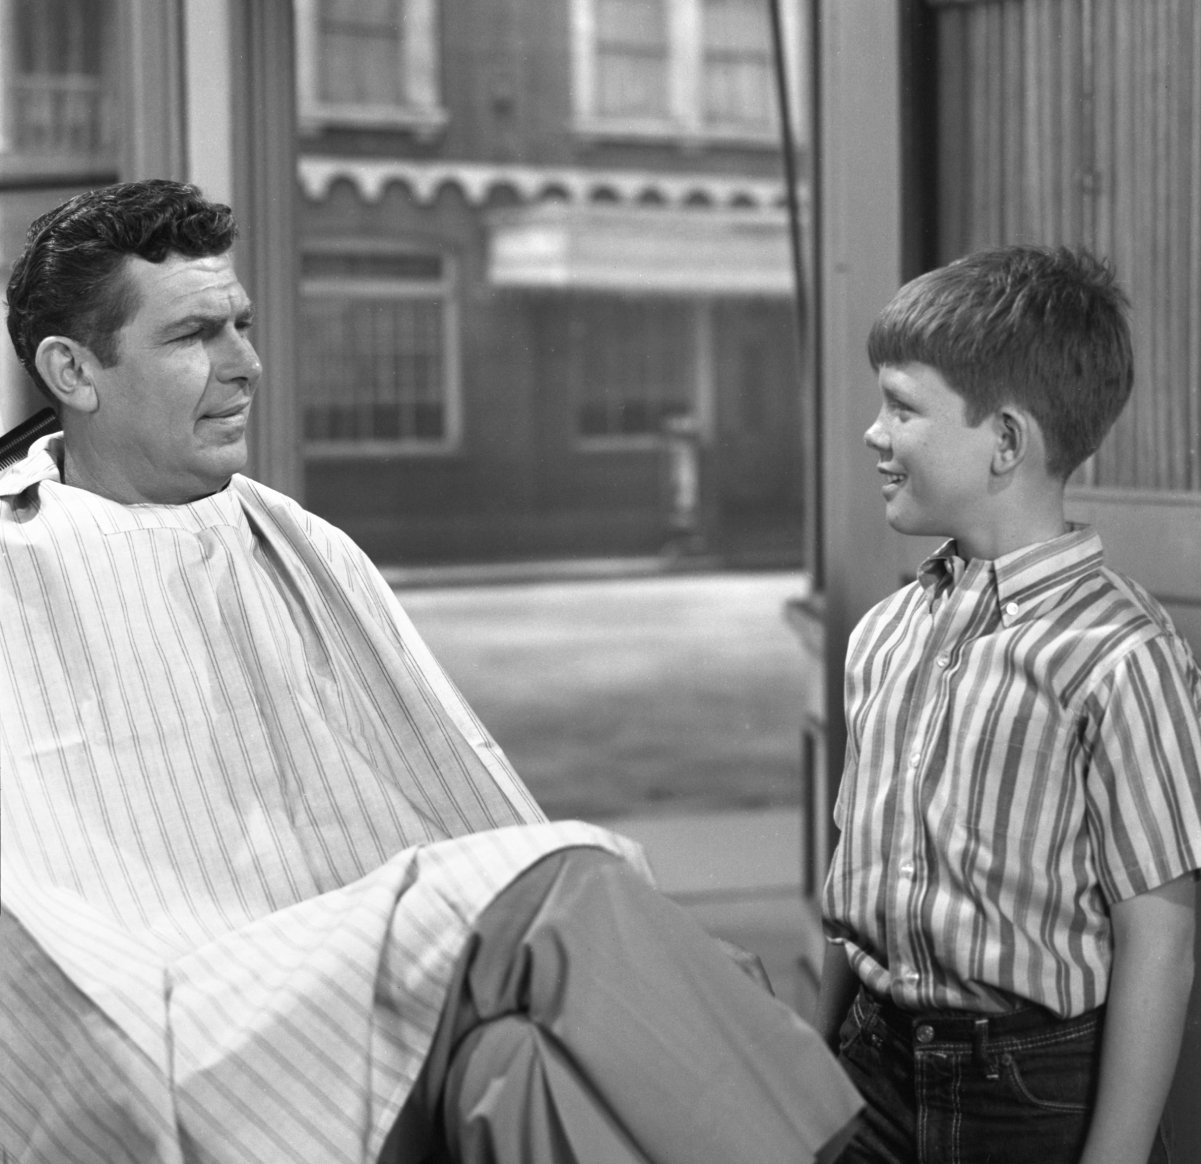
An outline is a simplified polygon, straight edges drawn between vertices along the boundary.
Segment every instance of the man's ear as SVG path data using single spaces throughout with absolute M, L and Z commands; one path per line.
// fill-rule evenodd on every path
M 1039 443 L 1040 434 L 1037 424 L 1026 410 L 1010 405 L 1004 405 L 993 416 L 992 421 L 995 437 L 992 469 L 995 475 L 1005 475 L 1011 473 L 1033 453 L 1035 444 Z
M 100 406 L 92 371 L 97 365 L 95 357 L 87 347 L 67 337 L 54 335 L 44 338 L 39 344 L 35 356 L 35 364 L 44 382 L 63 407 L 77 411 L 91 413 Z

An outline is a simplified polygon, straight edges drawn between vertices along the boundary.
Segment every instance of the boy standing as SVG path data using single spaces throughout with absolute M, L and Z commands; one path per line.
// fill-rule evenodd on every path
M 1137 585 L 1104 567 L 1097 534 L 1064 522 L 1066 478 L 1096 449 L 1129 397 L 1133 367 L 1125 298 L 1107 267 L 1083 252 L 1022 246 L 982 252 L 920 277 L 903 287 L 876 321 L 867 344 L 884 400 L 865 442 L 877 454 L 889 524 L 899 532 L 952 538 L 922 565 L 918 581 L 873 608 L 851 636 L 846 668 L 847 757 L 835 818 L 841 831 L 823 899 L 828 945 L 817 1023 L 868 1102 L 866 1121 L 843 1161 L 1138 1163 L 1164 1148 L 1156 1130 L 1177 1060 L 1193 973 L 1195 880 L 1201 863 L 1201 672 L 1162 608 Z

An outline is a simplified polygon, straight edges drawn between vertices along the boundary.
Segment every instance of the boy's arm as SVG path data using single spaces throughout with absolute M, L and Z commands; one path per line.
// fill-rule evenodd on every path
M 1194 968 L 1195 889 L 1192 875 L 1186 875 L 1156 889 L 1112 905 L 1114 951 L 1103 1036 L 1099 1089 L 1081 1164 L 1143 1164 L 1148 1158 L 1179 1055 Z
M 859 981 L 849 964 L 844 945 L 828 942 L 824 953 L 820 991 L 813 1025 L 828 1046 L 837 1054 L 839 1032 L 859 987 Z

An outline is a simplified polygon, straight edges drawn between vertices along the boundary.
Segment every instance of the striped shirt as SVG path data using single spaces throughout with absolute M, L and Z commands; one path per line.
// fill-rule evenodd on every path
M 9 1161 L 362 1161 L 375 1159 L 429 1047 L 455 961 L 475 918 L 512 879 L 543 855 L 569 845 L 592 844 L 641 862 L 633 846 L 589 825 L 547 823 L 497 747 L 432 658 L 373 566 L 344 536 L 282 496 L 239 476 L 219 494 L 185 506 L 121 505 L 60 483 L 52 437 L 0 479 L 0 1149 Z
M 822 904 L 828 938 L 845 944 L 852 967 L 866 987 L 908 1009 L 951 1008 L 994 1013 L 1030 1000 L 1068 1018 L 1105 1001 L 1111 960 L 1109 905 L 1201 868 L 1201 676 L 1188 648 L 1157 603 L 1137 585 L 1103 566 L 1100 540 L 1091 529 L 1080 528 L 992 561 L 955 559 L 951 542 L 923 564 L 918 581 L 876 606 L 858 625 L 849 645 L 846 670 L 847 755 L 834 821 L 842 831 L 831 865 Z

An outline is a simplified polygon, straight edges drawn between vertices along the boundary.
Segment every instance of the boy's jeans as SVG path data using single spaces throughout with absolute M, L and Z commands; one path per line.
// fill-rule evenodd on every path
M 861 989 L 841 1030 L 840 1062 L 868 1104 L 859 1132 L 838 1164 L 1076 1164 L 1086 1137 L 1099 1064 L 1103 1010 L 1062 1021 L 1035 1007 L 979 1025 L 973 1015 L 950 1011 L 914 1016 L 876 1000 Z M 1161 1164 L 1168 1162 L 1161 1132 L 1151 1161 Z

